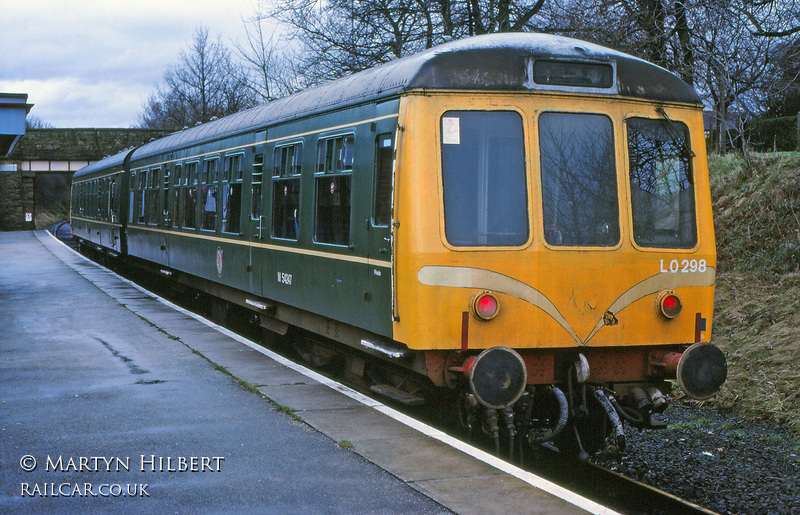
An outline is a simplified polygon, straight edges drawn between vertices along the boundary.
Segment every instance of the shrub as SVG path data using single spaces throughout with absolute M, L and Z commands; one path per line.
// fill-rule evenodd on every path
M 800 146 L 798 146 L 798 116 L 788 116 L 785 117 L 765 119 L 757 118 L 751 120 L 747 123 L 747 127 L 750 138 L 750 144 L 753 149 L 760 151 L 785 151 L 800 150 Z

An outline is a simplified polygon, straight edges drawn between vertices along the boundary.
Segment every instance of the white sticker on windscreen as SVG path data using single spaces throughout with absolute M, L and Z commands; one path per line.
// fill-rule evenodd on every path
M 452 144 L 456 145 L 460 144 L 460 119 L 456 117 L 442 117 L 442 125 L 443 137 L 442 135 L 443 144 Z

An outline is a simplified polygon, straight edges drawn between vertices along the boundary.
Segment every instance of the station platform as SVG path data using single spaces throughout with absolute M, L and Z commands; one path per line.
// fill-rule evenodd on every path
M 535 514 L 614 513 L 607 509 L 408 418 L 391 408 L 352 391 L 147 292 L 110 271 L 82 257 L 45 232 L 0 233 L 0 487 L 0 513 L 194 512 L 199 513 L 530 513 Z

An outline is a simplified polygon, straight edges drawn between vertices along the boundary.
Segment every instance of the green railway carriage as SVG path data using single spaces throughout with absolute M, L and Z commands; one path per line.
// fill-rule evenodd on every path
M 194 285 L 220 294 L 269 318 L 270 327 L 281 328 L 280 317 L 302 325 L 345 324 L 391 338 L 390 189 L 398 106 L 397 96 L 362 92 L 324 107 L 330 96 L 326 91 L 313 91 L 303 103 L 293 97 L 160 139 L 82 169 L 73 180 L 73 221 L 76 238 L 157 266 L 171 277 L 181 275 Z M 125 234 L 124 245 L 110 246 L 106 227 Z M 101 203 L 116 203 L 114 208 L 95 212 L 89 205 L 97 200 Z M 108 189 L 109 181 L 125 182 L 126 190 Z M 326 318 L 307 321 L 298 320 L 312 313 Z M 361 336 L 351 331 L 348 341 L 360 342 Z M 284 312 L 292 306 L 306 313 Z
M 647 427 L 653 410 L 663 409 L 666 380 L 675 378 L 690 396 L 707 399 L 725 380 L 725 358 L 710 342 L 716 259 L 700 101 L 693 89 L 668 71 L 626 54 L 572 39 L 538 34 L 498 34 L 452 42 L 271 103 L 167 136 L 86 167 L 73 176 L 72 232 L 81 243 L 140 264 L 171 280 L 196 288 L 248 310 L 263 327 L 280 334 L 295 326 L 312 335 L 307 354 L 323 360 L 339 349 L 351 349 L 344 360 L 351 375 L 380 380 L 373 388 L 404 402 L 422 401 L 418 388 L 454 395 L 467 426 L 481 425 L 497 436 L 498 409 L 511 436 L 517 429 L 534 445 L 556 437 L 569 422 L 589 447 L 624 446 L 620 416 Z
M 125 171 L 125 161 L 129 152 L 123 152 L 83 168 L 74 174 L 72 182 L 70 218 L 73 237 L 79 241 L 91 244 L 96 248 L 115 256 L 125 252 L 125 243 L 122 214 L 126 211 L 126 205 L 122 205 L 128 198 L 121 193 L 127 190 L 128 175 Z

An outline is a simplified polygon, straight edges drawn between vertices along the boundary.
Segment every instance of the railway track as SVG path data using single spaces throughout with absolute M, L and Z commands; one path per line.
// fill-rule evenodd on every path
M 565 461 L 558 453 L 547 449 L 541 449 L 535 459 L 525 464 L 527 469 L 579 494 L 583 495 L 622 513 L 647 515 L 713 514 L 714 512 L 648 485 L 625 476 L 593 463 L 576 460 Z

